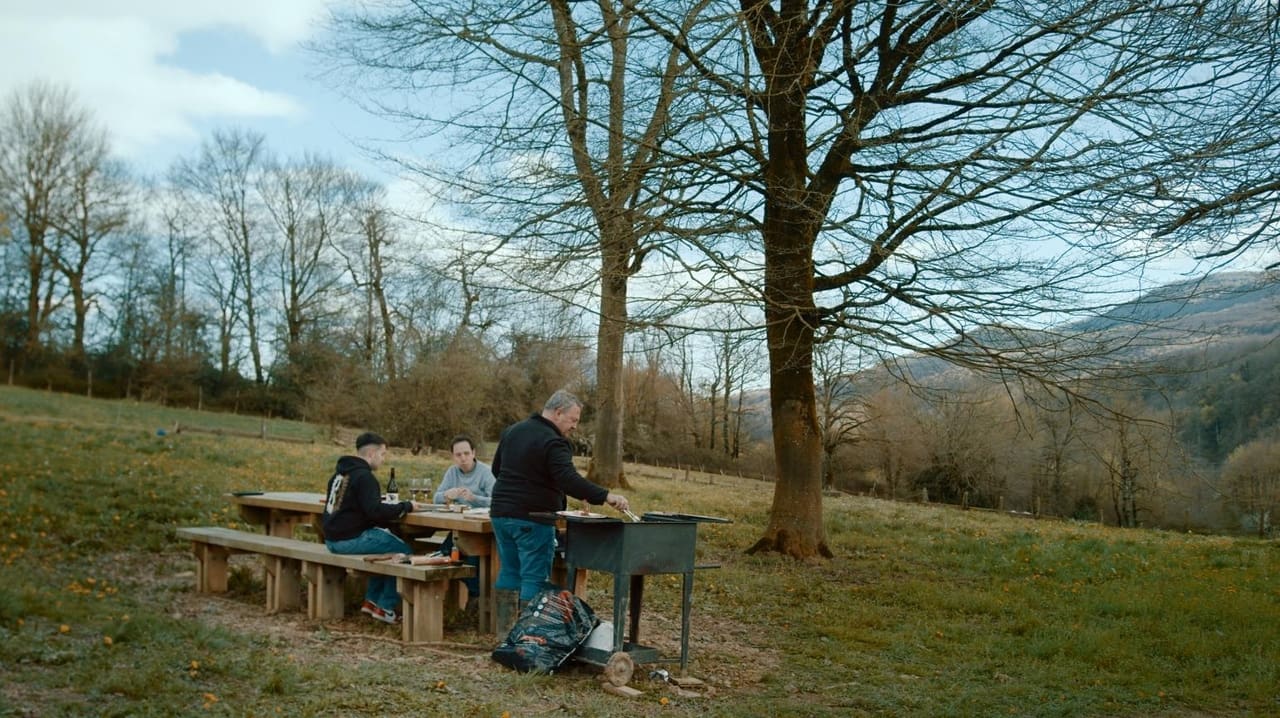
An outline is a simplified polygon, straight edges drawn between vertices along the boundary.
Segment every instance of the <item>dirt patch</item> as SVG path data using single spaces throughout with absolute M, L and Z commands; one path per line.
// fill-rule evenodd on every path
M 301 611 L 268 615 L 261 609 L 264 596 L 254 593 L 227 596 L 196 594 L 191 590 L 192 574 L 184 570 L 154 579 L 174 589 L 171 613 L 175 618 L 194 620 L 235 633 L 261 637 L 292 651 L 295 661 L 354 666 L 373 661 L 428 665 L 435 674 L 452 675 L 453 685 L 482 685 L 485 674 L 509 670 L 492 661 L 489 654 L 498 640 L 491 636 L 479 634 L 461 613 L 448 616 L 445 643 L 405 645 L 400 640 L 400 627 L 377 623 L 357 611 L 340 620 L 310 621 Z M 759 629 L 724 617 L 699 613 L 694 609 L 690 634 L 690 673 L 721 693 L 753 686 L 776 669 L 780 660 L 776 652 L 751 638 Z M 679 659 L 680 617 L 678 608 L 671 611 L 645 610 L 639 630 L 643 644 L 657 648 L 662 656 Z M 678 664 L 637 666 L 636 679 L 647 676 L 650 669 L 663 668 L 677 674 Z M 256 557 L 233 557 L 233 566 L 256 571 Z M 599 613 L 602 619 L 610 620 L 608 613 Z M 596 598 L 602 604 L 608 604 L 604 597 Z M 584 671 L 596 670 L 582 665 Z

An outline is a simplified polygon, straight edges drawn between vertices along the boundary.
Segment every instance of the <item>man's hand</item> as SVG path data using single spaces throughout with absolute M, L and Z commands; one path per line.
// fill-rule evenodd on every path
M 609 493 L 606 499 L 606 503 L 617 510 L 625 512 L 625 511 L 629 510 L 629 503 L 625 496 L 613 493 Z
M 474 494 L 466 487 L 455 487 L 446 491 L 445 495 L 447 499 L 454 500 L 473 501 L 475 498 Z

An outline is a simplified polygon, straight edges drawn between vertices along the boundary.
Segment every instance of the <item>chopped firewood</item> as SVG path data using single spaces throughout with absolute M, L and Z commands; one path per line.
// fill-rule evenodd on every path
M 621 696 L 629 698 L 634 698 L 645 694 L 644 692 L 628 686 L 619 686 L 606 682 L 602 684 L 605 691 Z
M 672 684 L 669 689 L 675 696 L 683 698 L 699 698 L 704 697 L 703 694 L 693 691 L 680 688 Z

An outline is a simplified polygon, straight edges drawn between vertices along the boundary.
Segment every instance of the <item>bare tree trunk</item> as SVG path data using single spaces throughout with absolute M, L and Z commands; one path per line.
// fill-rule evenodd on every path
M 596 370 L 597 374 L 596 420 L 592 459 L 592 479 L 604 487 L 628 487 L 623 468 L 624 385 L 623 380 L 623 354 L 627 317 L 627 279 L 624 254 L 606 251 L 604 271 L 601 280 L 601 318 L 598 326 Z
M 734 425 L 732 435 L 732 446 L 731 457 L 736 460 L 740 457 L 741 438 L 743 418 L 744 411 L 743 406 L 745 397 L 745 393 L 740 385 L 737 397 L 737 403 L 734 418 Z
M 34 356 L 40 349 L 40 334 L 42 330 L 41 311 L 41 283 L 44 272 L 45 249 L 43 238 L 37 239 L 31 238 L 26 249 L 28 282 L 27 295 L 27 329 L 23 352 L 24 358 Z M 29 226 L 28 233 L 32 232 Z
M 775 460 L 778 474 L 769 521 L 763 536 L 748 552 L 774 551 L 800 558 L 831 555 L 822 521 L 822 444 L 816 406 L 813 366 L 816 309 L 813 296 L 813 215 L 802 198 L 806 181 L 804 120 L 800 102 L 779 102 L 783 110 L 770 115 L 770 161 L 765 174 L 770 191 L 765 205 L 764 240 L 766 256 L 765 290 L 767 338 L 771 372 L 770 392 Z M 770 77 L 790 77 L 790 73 L 777 70 Z
M 812 328 L 772 302 L 767 312 L 770 355 L 772 364 L 771 395 L 774 448 L 778 477 L 775 487 L 769 522 L 763 537 L 747 552 L 774 551 L 799 558 L 833 555 L 827 544 L 822 519 L 822 448 L 816 413 L 815 393 L 812 376 Z M 777 272 L 773 272 L 773 281 L 766 280 L 766 292 L 774 296 L 792 292 L 777 286 Z M 794 287 L 797 280 L 809 275 L 803 273 L 784 282 Z
M 730 417 L 731 395 L 733 384 L 733 356 L 735 349 L 727 334 L 722 339 L 723 343 L 724 381 L 722 396 L 722 414 L 721 421 L 722 443 L 722 449 L 727 456 L 733 452 L 730 442 Z
M 822 518 L 822 448 L 814 381 L 814 340 L 818 317 L 814 297 L 814 241 L 830 200 L 808 189 L 806 98 L 812 70 L 803 9 L 784 6 L 784 16 L 774 28 L 775 40 L 770 46 L 762 42 L 764 34 L 755 35 L 756 51 L 767 86 L 767 159 L 762 166 L 765 191 L 763 238 L 765 261 L 764 291 L 766 332 L 771 373 L 770 396 L 777 477 L 768 527 L 749 552 L 774 551 L 799 558 L 833 555 L 827 544 Z M 748 25 L 759 21 L 763 16 L 748 14 Z

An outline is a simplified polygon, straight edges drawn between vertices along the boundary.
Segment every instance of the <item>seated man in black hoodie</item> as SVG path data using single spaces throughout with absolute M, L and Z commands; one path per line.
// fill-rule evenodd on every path
M 413 502 L 383 503 L 381 487 L 373 472 L 381 466 L 387 455 L 387 443 L 377 434 L 365 432 L 356 439 L 356 456 L 342 456 L 337 462 L 334 475 L 329 479 L 323 516 L 323 530 L 326 545 L 333 553 L 356 554 L 411 553 L 411 546 L 388 530 L 388 526 L 402 519 L 405 514 L 420 508 Z M 400 599 L 393 576 L 369 576 L 366 594 L 361 610 L 375 619 L 388 623 L 395 623 Z

